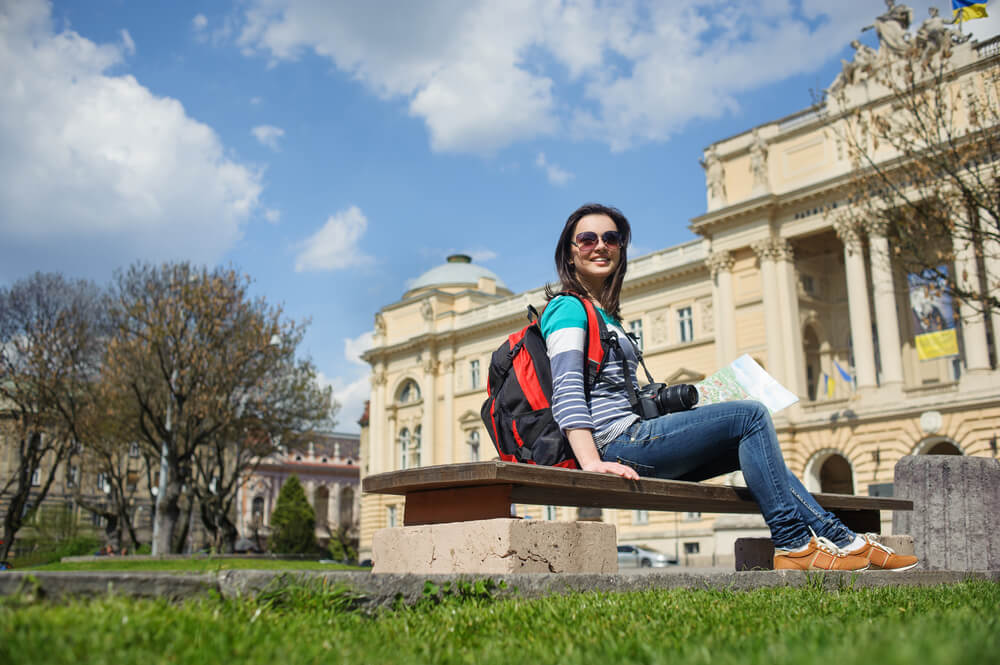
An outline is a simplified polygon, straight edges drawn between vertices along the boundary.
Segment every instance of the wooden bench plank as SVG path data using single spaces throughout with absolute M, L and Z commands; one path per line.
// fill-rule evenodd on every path
M 510 500 L 515 503 L 620 509 L 745 513 L 759 513 L 759 508 L 746 488 L 721 485 L 644 478 L 634 481 L 612 475 L 539 466 L 490 461 L 425 467 L 368 476 L 362 480 L 363 492 L 408 495 L 440 489 L 510 485 Z M 894 498 L 831 494 L 815 494 L 818 503 L 838 515 L 857 512 L 870 514 L 866 523 L 871 524 L 870 515 L 880 510 L 912 510 L 912 501 Z M 445 495 L 434 496 L 428 494 L 423 497 L 429 505 L 435 501 L 445 502 Z

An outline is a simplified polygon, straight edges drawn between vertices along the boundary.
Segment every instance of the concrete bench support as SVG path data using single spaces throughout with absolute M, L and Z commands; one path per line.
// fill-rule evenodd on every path
M 501 518 L 450 523 L 386 528 L 376 531 L 373 540 L 373 573 L 449 574 L 456 573 L 485 574 L 535 573 L 591 573 L 612 574 L 618 572 L 616 530 L 613 525 L 595 522 L 555 522 Z
M 895 467 L 894 492 L 897 498 L 913 500 L 913 511 L 893 513 L 893 533 L 912 533 L 917 554 L 921 559 L 922 569 L 963 571 L 1000 569 L 1000 460 L 991 458 L 935 455 L 904 456 Z

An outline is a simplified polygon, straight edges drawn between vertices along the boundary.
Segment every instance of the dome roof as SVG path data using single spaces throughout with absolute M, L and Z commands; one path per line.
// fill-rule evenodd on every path
M 466 286 L 477 287 L 481 277 L 494 279 L 498 289 L 508 289 L 503 281 L 492 271 L 484 267 L 472 263 L 471 257 L 463 254 L 456 254 L 448 257 L 446 263 L 435 267 L 422 274 L 411 283 L 407 290 L 407 294 L 423 288 L 446 286 Z

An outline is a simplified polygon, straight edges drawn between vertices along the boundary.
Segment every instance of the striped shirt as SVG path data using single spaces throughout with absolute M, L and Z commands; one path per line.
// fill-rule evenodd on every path
M 621 357 L 622 352 L 629 365 L 633 385 L 639 390 L 635 379 L 638 362 L 634 346 L 618 322 L 606 314 L 601 308 L 597 308 L 598 313 L 604 320 L 609 330 L 617 334 L 621 350 L 609 349 L 597 383 L 591 392 L 589 405 L 586 400 L 584 390 L 584 356 L 586 317 L 584 306 L 575 298 L 567 296 L 555 297 L 546 307 L 540 321 L 541 332 L 545 338 L 553 379 L 552 413 L 561 429 L 592 429 L 596 446 L 600 449 L 617 437 L 639 418 L 631 409 L 624 386 Z

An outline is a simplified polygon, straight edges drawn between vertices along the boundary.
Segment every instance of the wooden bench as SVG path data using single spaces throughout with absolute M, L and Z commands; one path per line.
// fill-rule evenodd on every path
M 760 513 L 759 507 L 745 487 L 645 478 L 634 481 L 611 475 L 550 467 L 492 461 L 426 467 L 383 473 L 365 477 L 362 482 L 363 492 L 406 496 L 403 526 L 438 524 L 510 517 L 512 503 L 596 508 L 715 513 Z M 902 499 L 835 494 L 813 494 L 819 504 L 834 513 L 851 529 L 860 532 L 880 532 L 879 512 L 883 510 L 913 510 L 912 501 Z

